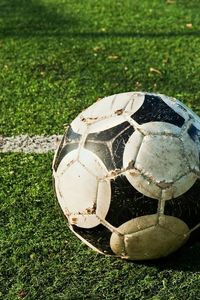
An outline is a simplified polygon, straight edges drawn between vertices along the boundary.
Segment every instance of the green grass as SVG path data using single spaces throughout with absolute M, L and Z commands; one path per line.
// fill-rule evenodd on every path
M 1 106 L 0 125 L 0 134 L 7 136 L 22 134 L 57 134 L 63 132 L 64 124 L 69 122 L 83 109 L 100 97 L 124 91 L 137 90 L 160 92 L 179 98 L 200 115 L 200 99 L 199 81 L 200 67 L 200 1 L 192 1 L 177 0 L 175 4 L 168 4 L 163 0 L 124 0 L 101 1 L 93 0 L 0 0 L 0 100 Z M 168 259 L 152 263 L 133 263 L 98 255 L 81 243 L 68 229 L 55 204 L 51 180 L 51 168 L 52 154 L 41 155 L 1 154 L 0 229 L 0 299 L 6 300 L 25 299 L 64 299 L 148 299 L 158 300 L 175 299 L 200 299 L 200 243 L 189 245 Z M 192 29 L 185 26 L 192 23 Z M 151 68 L 160 71 L 154 73 Z

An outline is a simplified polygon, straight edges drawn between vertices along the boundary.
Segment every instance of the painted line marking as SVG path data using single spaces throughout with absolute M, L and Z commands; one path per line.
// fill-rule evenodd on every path
M 61 135 L 43 136 L 35 135 L 37 136 L 22 135 L 18 135 L 20 136 L 16 136 L 6 137 L 0 136 L 0 153 L 14 152 L 33 153 L 44 153 L 51 152 L 55 151 L 62 137 Z

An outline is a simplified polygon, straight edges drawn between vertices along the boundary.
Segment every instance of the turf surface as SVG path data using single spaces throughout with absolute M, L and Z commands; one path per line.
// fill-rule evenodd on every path
M 83 109 L 100 97 L 123 91 L 138 90 L 159 92 L 179 98 L 193 109 L 200 114 L 200 93 L 199 84 L 200 62 L 200 1 L 174 1 L 146 0 L 105 1 L 89 0 L 85 1 L 43 0 L 0 0 L 0 71 L 1 134 L 7 136 L 22 134 L 59 134 L 63 132 L 63 124 L 67 124 Z M 162 300 L 169 299 L 200 299 L 200 246 L 198 242 L 184 248 L 169 259 L 153 263 L 130 263 L 95 254 L 75 238 L 69 231 L 55 204 L 51 182 L 51 168 L 52 154 L 44 155 L 1 154 L 0 235 L 0 299 L 10 300 L 23 298 L 28 299 L 144 299 Z

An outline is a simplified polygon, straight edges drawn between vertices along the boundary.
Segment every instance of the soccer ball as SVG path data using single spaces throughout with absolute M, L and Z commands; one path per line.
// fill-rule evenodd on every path
M 155 259 L 169 255 L 183 245 L 188 239 L 191 233 L 200 228 L 200 118 L 183 104 L 177 100 L 164 95 L 139 92 L 127 92 L 106 97 L 98 101 L 77 116 L 67 129 L 55 154 L 53 164 L 53 172 L 55 192 L 60 206 L 69 223 L 69 228 L 85 243 L 98 252 L 132 260 L 142 260 Z

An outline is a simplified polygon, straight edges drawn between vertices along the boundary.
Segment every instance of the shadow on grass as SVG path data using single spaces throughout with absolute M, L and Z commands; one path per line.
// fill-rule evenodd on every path
M 66 37 L 87 39 L 90 38 L 140 38 L 166 38 L 189 37 L 200 37 L 200 30 L 193 30 L 178 32 L 173 31 L 169 32 L 116 32 L 112 31 L 108 32 L 96 32 L 92 30 L 91 31 L 83 32 L 81 24 L 86 24 L 89 20 L 82 20 L 80 16 L 76 14 L 72 15 L 71 12 L 62 11 L 62 3 L 57 5 L 50 4 L 47 6 L 36 0 L 1 0 L 0 5 L 0 34 L 1 38 L 5 37 L 20 38 L 43 37 Z M 92 23 L 90 28 L 92 29 Z
M 58 13 L 59 9 L 59 5 L 51 5 L 45 6 L 40 2 L 36 0 L 0 0 L 0 33 L 1 37 L 8 37 L 27 38 L 35 36 L 44 36 L 59 35 L 59 32 L 63 30 L 69 30 L 78 26 L 78 19 L 74 18 L 70 13 L 65 12 L 65 14 Z

